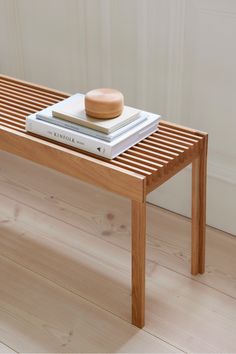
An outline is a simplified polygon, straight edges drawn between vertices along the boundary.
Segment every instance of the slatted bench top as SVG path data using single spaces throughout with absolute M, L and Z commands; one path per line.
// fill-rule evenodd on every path
M 146 195 L 193 161 L 203 146 L 203 142 L 207 135 L 202 132 L 173 124 L 162 120 L 157 131 L 112 160 L 106 160 L 102 158 L 68 146 L 26 133 L 25 128 L 25 117 L 55 103 L 67 98 L 68 94 L 5 76 L 0 74 L 0 148 L 71 175 L 80 177 L 83 179 L 134 199 L 145 199 Z M 78 174 L 77 167 L 78 163 L 82 169 L 90 168 L 90 174 L 94 173 L 99 175 L 91 178 L 88 170 L 85 176 Z M 61 164 L 69 164 L 63 159 L 70 156 L 71 163 L 66 169 Z M 62 161 L 49 161 L 49 155 L 53 159 L 58 159 L 58 153 Z M 108 185 L 112 182 L 118 186 Z M 107 172 L 110 177 L 104 176 Z M 47 152 L 48 157 L 39 155 L 46 155 Z M 71 172 L 65 171 L 71 169 Z

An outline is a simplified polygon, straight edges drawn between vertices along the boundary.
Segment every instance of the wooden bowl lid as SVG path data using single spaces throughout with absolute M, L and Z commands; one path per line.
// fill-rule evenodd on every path
M 114 89 L 104 88 L 95 89 L 88 92 L 85 96 L 85 106 L 86 114 L 94 118 L 103 119 L 108 119 L 113 118 L 118 116 L 122 113 L 124 105 L 124 99 L 123 94 L 119 91 Z

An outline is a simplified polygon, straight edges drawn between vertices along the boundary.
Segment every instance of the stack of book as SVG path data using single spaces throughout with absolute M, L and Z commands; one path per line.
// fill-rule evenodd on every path
M 121 115 L 112 119 L 100 119 L 92 118 L 86 115 L 84 105 L 84 95 L 80 94 L 76 94 L 37 113 L 31 115 L 26 118 L 26 131 L 60 142 L 109 159 L 112 159 L 157 130 L 160 115 L 151 114 L 125 105 Z

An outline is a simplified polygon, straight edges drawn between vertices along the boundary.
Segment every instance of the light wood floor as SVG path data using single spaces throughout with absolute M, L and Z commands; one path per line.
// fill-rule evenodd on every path
M 147 285 L 146 326 L 142 331 L 130 325 L 130 201 L 78 182 L 70 178 L 4 153 L 0 154 L 0 352 L 60 353 L 99 352 L 141 352 L 148 353 L 193 352 L 204 353 L 209 352 L 236 353 L 236 238 L 211 228 L 207 228 L 207 245 L 206 274 L 195 277 L 190 276 L 190 224 L 189 220 L 153 206 L 148 206 Z

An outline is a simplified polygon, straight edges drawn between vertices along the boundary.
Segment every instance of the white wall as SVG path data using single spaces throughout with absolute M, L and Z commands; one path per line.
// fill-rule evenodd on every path
M 207 223 L 236 235 L 236 60 L 236 0 L 0 0 L 0 72 L 73 93 L 77 91 L 85 92 L 92 88 L 106 86 L 118 88 L 125 94 L 127 104 L 160 113 L 168 120 L 209 132 L 208 196 Z M 187 169 L 149 196 L 149 201 L 185 215 L 190 215 L 190 204 L 191 170 Z

